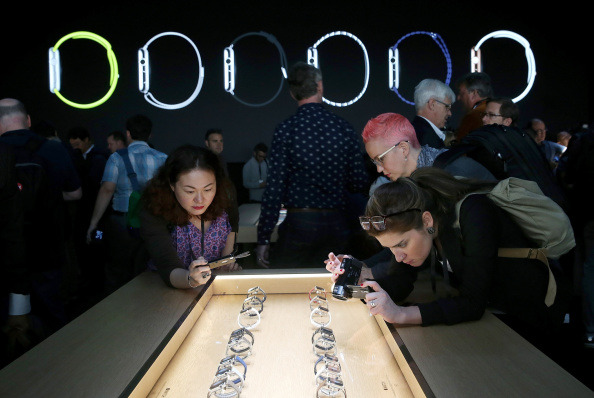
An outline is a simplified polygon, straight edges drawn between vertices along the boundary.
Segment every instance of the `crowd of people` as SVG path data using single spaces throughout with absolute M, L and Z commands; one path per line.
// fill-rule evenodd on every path
M 586 191 L 594 176 L 594 136 L 587 126 L 561 131 L 553 138 L 542 119 L 532 118 L 522 129 L 518 105 L 508 98 L 496 97 L 488 75 L 476 71 L 461 78 L 454 90 L 439 80 L 425 79 L 415 87 L 415 116 L 411 121 L 396 112 L 372 116 L 359 136 L 350 123 L 324 106 L 322 72 L 308 63 L 297 63 L 289 70 L 287 81 L 297 112 L 277 125 L 270 146 L 260 142 L 253 147 L 253 156 L 243 164 L 241 181 L 232 181 L 223 154 L 224 142 L 222 129 L 208 129 L 202 145 L 185 144 L 166 154 L 151 146 L 152 122 L 145 114 L 128 117 L 124 131 L 113 131 L 106 137 L 107 151 L 98 148 L 85 127 L 73 127 L 61 141 L 55 128 L 43 120 L 33 124 L 24 104 L 13 98 L 0 99 L 0 224 L 4 337 L 3 365 L 63 326 L 75 316 L 143 272 L 154 271 L 172 288 L 191 289 L 205 284 L 217 273 L 241 270 L 236 262 L 212 271 L 207 263 L 235 252 L 239 221 L 237 183 L 249 191 L 249 202 L 261 204 L 255 251 L 256 265 L 264 271 L 269 268 L 326 267 L 334 281 L 342 274 L 340 263 L 345 256 L 358 257 L 363 262 L 360 283 L 372 289 L 365 299 L 371 313 L 397 324 L 453 324 L 480 318 L 486 309 L 496 310 L 506 323 L 529 336 L 552 334 L 563 322 L 573 300 L 579 297 L 586 346 L 594 347 L 594 219 Z M 502 176 L 479 157 L 460 156 L 440 168 L 442 156 L 469 143 L 468 138 L 486 125 L 497 125 L 531 139 L 525 142 L 541 154 L 532 167 L 546 169 L 568 200 L 563 208 L 572 223 L 577 247 L 558 260 L 550 259 L 551 275 L 538 259 L 499 258 L 497 249 L 534 246 L 515 221 L 482 193 L 465 200 L 460 209 L 458 231 L 453 225 L 455 205 L 466 194 L 495 185 Z M 442 276 L 458 294 L 426 303 L 404 304 L 419 273 L 439 262 Z M 455 100 L 461 102 L 465 112 L 457 129 L 448 126 Z M 554 302 L 544 303 L 551 277 L 557 282 Z M 288 214 L 278 228 L 278 241 L 270 242 L 282 207 Z

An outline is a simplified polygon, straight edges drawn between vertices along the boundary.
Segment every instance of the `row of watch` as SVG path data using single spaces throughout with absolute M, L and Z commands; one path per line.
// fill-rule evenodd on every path
M 312 324 L 317 327 L 314 332 L 311 339 L 313 351 L 317 359 L 314 364 L 314 374 L 317 387 L 316 394 L 316 398 L 331 397 L 338 398 L 342 397 L 346 398 L 346 392 L 341 374 L 341 366 L 337 354 L 337 347 L 335 335 L 332 330 L 327 326 L 330 324 L 331 318 L 325 289 L 318 286 L 316 286 L 309 291 L 310 308 L 311 312 L 310 319 Z
M 266 293 L 258 286 L 248 290 L 247 296 L 242 304 L 242 307 L 238 316 L 238 322 L 240 327 L 232 332 L 227 343 L 226 350 L 226 357 L 221 360 L 218 367 L 213 381 L 208 391 L 207 398 L 213 397 L 222 398 L 239 398 L 241 392 L 243 388 L 247 372 L 247 366 L 245 359 L 251 355 L 255 339 L 253 333 L 249 330 L 256 327 L 260 322 L 262 313 L 266 299 Z

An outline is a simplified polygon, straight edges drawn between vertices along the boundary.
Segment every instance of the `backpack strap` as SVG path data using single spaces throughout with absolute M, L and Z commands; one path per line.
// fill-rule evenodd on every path
M 536 248 L 498 248 L 498 257 L 513 258 L 518 258 L 537 259 L 544 263 L 547 267 L 549 276 L 548 281 L 547 292 L 545 298 L 545 303 L 549 308 L 554 302 L 557 289 L 555 278 L 551 270 L 546 254 L 546 249 Z
M 518 258 L 537 259 L 544 263 L 547 267 L 549 277 L 548 280 L 547 292 L 545 298 L 545 304 L 549 307 L 553 304 L 556 294 L 557 288 L 555 278 L 552 272 L 548 261 L 546 248 L 498 248 L 498 257 L 511 258 Z M 486 194 L 491 191 L 476 191 L 468 194 L 456 203 L 455 212 L 456 217 L 455 219 L 454 228 L 458 231 L 460 239 L 462 239 L 460 223 L 459 222 L 460 209 L 463 202 L 468 196 L 475 194 Z
M 138 191 L 140 190 L 139 184 L 138 182 L 137 175 L 134 170 L 129 157 L 128 148 L 118 149 L 117 151 L 123 159 L 127 172 L 127 174 L 131 182 L 133 190 Z

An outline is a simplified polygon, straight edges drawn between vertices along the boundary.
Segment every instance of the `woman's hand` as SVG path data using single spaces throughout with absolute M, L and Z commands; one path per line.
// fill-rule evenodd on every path
M 199 257 L 198 259 L 193 261 L 188 268 L 190 280 L 191 284 L 198 286 L 203 285 L 210 279 L 212 275 L 210 267 L 207 265 L 208 263 L 203 257 Z
M 366 294 L 365 300 L 372 315 L 381 315 L 386 322 L 402 324 L 421 324 L 422 320 L 418 306 L 405 307 L 399 306 L 394 303 L 385 290 L 384 291 L 376 281 L 367 281 L 362 284 L 362 286 L 370 286 L 374 291 L 370 293 Z
M 332 282 L 335 283 L 339 276 L 345 272 L 344 269 L 341 269 L 341 264 L 344 257 L 350 257 L 349 255 L 339 254 L 337 257 L 334 253 L 330 252 L 328 255 L 328 259 L 324 260 L 325 265 L 327 270 L 332 273 L 331 278 Z
M 219 271 L 220 269 L 220 272 L 230 272 L 242 270 L 242 268 L 238 263 L 234 261 L 235 262 L 230 263 L 218 268 Z

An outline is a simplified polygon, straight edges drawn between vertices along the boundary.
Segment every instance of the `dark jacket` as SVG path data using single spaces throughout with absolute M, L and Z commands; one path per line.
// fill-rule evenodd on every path
M 432 302 L 419 304 L 424 326 L 441 323 L 450 324 L 480 319 L 487 307 L 499 309 L 523 324 L 544 330 L 552 328 L 563 321 L 567 303 L 566 281 L 552 265 L 558 287 L 555 303 L 549 308 L 544 303 L 548 280 L 548 272 L 545 265 L 537 260 L 502 258 L 497 256 L 497 248 L 524 247 L 536 247 L 528 240 L 506 212 L 495 205 L 484 195 L 472 195 L 464 201 L 460 213 L 460 230 L 453 228 L 454 216 L 453 208 L 439 224 L 438 234 L 443 250 L 443 254 L 449 263 L 453 272 L 448 273 L 451 284 L 460 292 L 457 296 L 439 299 Z M 402 301 L 411 291 L 417 269 L 406 264 L 395 262 L 394 274 L 400 277 L 400 281 L 395 281 L 397 288 L 388 288 L 394 301 Z M 381 285 L 389 285 L 395 276 L 391 276 L 380 280 Z
M 427 145 L 434 148 L 440 149 L 445 147 L 444 141 L 436 134 L 433 128 L 429 123 L 429 122 L 422 117 L 418 116 L 415 116 L 411 123 L 415 130 L 417 138 L 421 146 Z

